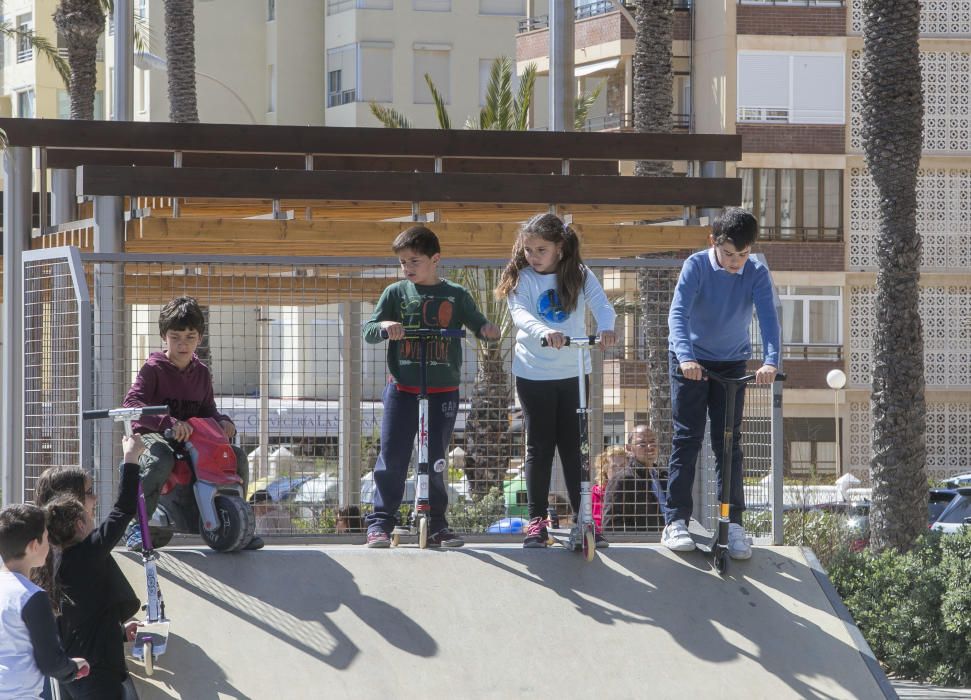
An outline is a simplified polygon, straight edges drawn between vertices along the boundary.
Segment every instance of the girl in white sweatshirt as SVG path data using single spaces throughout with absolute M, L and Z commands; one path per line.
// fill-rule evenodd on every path
M 589 308 L 596 322 L 596 330 L 605 349 L 615 343 L 614 326 L 616 315 L 595 275 L 582 262 L 578 235 L 554 214 L 539 214 L 522 225 L 496 293 L 497 298 L 506 298 L 517 331 L 515 353 L 512 366 L 517 391 L 523 410 L 526 438 L 525 466 L 529 515 L 524 547 L 545 547 L 547 543 L 546 516 L 554 451 L 558 448 L 573 512 L 577 514 L 580 504 L 580 451 L 578 418 L 579 396 L 577 359 L 572 350 L 562 351 L 567 336 L 586 336 L 585 312 Z M 598 532 L 597 547 L 607 547 L 607 541 Z M 590 373 L 589 358 L 585 372 Z M 544 338 L 549 347 L 541 346 Z

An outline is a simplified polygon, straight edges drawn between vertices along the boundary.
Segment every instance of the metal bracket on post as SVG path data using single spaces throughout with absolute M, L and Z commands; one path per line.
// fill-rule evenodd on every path
M 722 178 L 725 177 L 726 165 L 725 161 L 704 161 L 700 163 L 700 177 Z M 699 217 L 708 217 L 709 226 L 721 212 L 721 208 L 715 207 L 698 208 Z
M 305 154 L 305 170 L 313 172 L 315 169 L 314 158 L 314 154 Z M 313 217 L 313 211 L 312 206 L 309 205 L 305 207 L 305 219 L 308 221 L 312 221 Z
M 180 203 L 178 197 L 172 197 L 172 218 L 179 218 L 180 214 Z M 181 151 L 175 151 L 173 157 L 173 168 L 182 168 L 182 157 L 183 155 Z

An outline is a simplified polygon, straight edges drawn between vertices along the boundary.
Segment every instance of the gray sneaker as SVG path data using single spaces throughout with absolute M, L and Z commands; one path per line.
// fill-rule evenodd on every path
M 691 537 L 686 524 L 684 520 L 676 520 L 665 526 L 661 539 L 661 543 L 671 551 L 682 552 L 693 551 L 695 548 L 695 543 Z
M 739 524 L 735 523 L 730 523 L 728 533 L 728 551 L 730 558 L 738 560 L 745 560 L 750 559 L 752 555 L 751 540 L 746 534 L 743 527 Z

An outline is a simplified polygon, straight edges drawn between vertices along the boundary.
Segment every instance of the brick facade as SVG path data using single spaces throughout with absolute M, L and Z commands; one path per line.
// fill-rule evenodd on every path
M 736 34 L 761 35 L 826 36 L 846 36 L 846 7 L 804 7 L 766 6 L 739 4 L 737 8 L 736 21 Z
M 753 247 L 754 252 L 764 254 L 770 269 L 774 271 L 803 271 L 820 272 L 829 271 L 838 272 L 844 270 L 844 242 L 830 242 L 758 241 Z
M 742 136 L 742 148 L 745 153 L 773 153 L 842 154 L 846 152 L 845 143 L 845 126 L 824 124 L 776 124 L 740 122 L 736 124 L 736 133 Z

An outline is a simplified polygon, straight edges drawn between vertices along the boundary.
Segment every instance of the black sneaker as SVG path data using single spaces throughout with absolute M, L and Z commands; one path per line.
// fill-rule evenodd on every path
M 427 547 L 442 547 L 455 548 L 464 546 L 464 540 L 450 529 L 446 527 L 428 536 L 427 543 Z
M 604 549 L 610 546 L 609 542 L 602 533 L 598 532 L 595 535 L 595 547 L 598 549 Z
M 243 547 L 243 551 L 255 551 L 261 549 L 265 546 L 265 542 L 261 537 L 254 535 L 247 545 Z
M 523 541 L 523 548 L 544 548 L 548 546 L 548 534 L 546 526 L 546 519 L 537 517 L 530 520 L 526 529 L 526 535 Z

